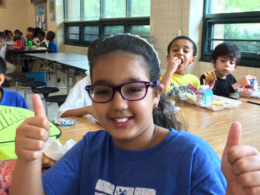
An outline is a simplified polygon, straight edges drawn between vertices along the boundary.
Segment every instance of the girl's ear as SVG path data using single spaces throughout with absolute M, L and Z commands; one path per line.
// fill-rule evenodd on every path
M 5 78 L 4 74 L 0 74 L 0 86 L 1 86 L 5 79 Z
M 196 56 L 193 56 L 190 62 L 190 64 L 194 64 L 196 60 Z
M 155 105 L 158 106 L 160 100 L 160 96 L 161 94 L 164 90 L 164 85 L 160 84 L 158 86 L 157 85 L 155 89 L 154 102 L 154 107 Z

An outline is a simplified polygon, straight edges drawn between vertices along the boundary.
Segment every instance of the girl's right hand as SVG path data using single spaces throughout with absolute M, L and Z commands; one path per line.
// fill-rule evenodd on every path
M 25 119 L 23 123 L 18 127 L 16 131 L 15 144 L 15 151 L 18 158 L 28 161 L 32 161 L 41 158 L 43 148 L 44 148 L 45 144 L 49 137 L 49 123 L 44 110 L 41 99 L 39 95 L 35 94 L 32 98 L 33 102 L 33 106 L 35 114 L 35 117 L 33 117 Z
M 173 75 L 174 71 L 175 73 L 177 69 L 179 64 L 181 64 L 181 60 L 179 58 L 175 57 L 169 57 L 171 58 L 167 59 L 168 63 L 167 70 L 171 71 Z

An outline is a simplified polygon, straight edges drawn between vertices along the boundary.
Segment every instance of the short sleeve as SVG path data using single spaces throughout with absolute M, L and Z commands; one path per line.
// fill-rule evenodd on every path
M 64 195 L 79 194 L 80 174 L 81 166 L 85 144 L 87 137 L 86 139 L 86 134 L 81 141 L 80 141 L 72 148 L 58 161 L 48 170 L 42 175 L 42 181 L 45 195 Z

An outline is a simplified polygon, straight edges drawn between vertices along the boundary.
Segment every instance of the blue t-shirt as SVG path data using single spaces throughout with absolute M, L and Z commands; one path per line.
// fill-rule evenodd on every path
M 0 105 L 7 106 L 19 107 L 22 108 L 29 109 L 27 104 L 24 98 L 17 92 L 13 91 L 9 91 L 1 87 L 0 86 L 0 91 L 2 88 L 3 96 L 3 97 L 0 103 Z
M 220 159 L 208 143 L 199 137 L 183 131 L 178 131 L 171 129 L 169 135 L 159 144 L 151 148 L 139 151 L 133 151 L 120 149 L 116 147 L 110 135 L 104 130 L 88 133 L 51 168 L 42 175 L 44 191 L 47 195 L 84 195 L 88 194 L 97 195 L 147 195 L 145 194 L 154 195 L 187 195 L 191 194 L 196 195 L 209 194 L 220 195 L 225 194 L 226 185 L 226 181 L 220 169 L 221 166 Z
M 48 45 L 48 49 L 53 52 L 56 53 L 58 53 L 58 50 L 56 42 L 53 40 L 51 40 Z

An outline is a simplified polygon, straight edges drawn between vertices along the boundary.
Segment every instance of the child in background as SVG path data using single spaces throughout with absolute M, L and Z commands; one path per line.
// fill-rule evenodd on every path
M 7 69 L 7 73 L 13 73 L 15 71 L 16 67 L 15 65 L 11 64 L 11 63 L 6 61 L 6 54 L 7 48 L 5 44 L 4 45 L 5 41 L 5 38 L 6 36 L 4 32 L 0 32 L 0 42 L 2 45 L 0 48 L 0 55 L 6 62 Z M 4 83 L 2 85 L 6 87 L 10 87 L 10 83 L 8 82 L 12 79 L 10 77 L 6 77 Z
M 195 63 L 197 52 L 197 47 L 195 43 L 188 37 L 184 36 L 179 36 L 172 40 L 168 46 L 167 50 L 168 52 L 167 59 L 168 65 L 165 73 L 161 73 L 160 78 L 160 83 L 164 85 L 164 89 L 166 93 L 169 97 L 173 98 L 180 93 L 184 91 L 189 91 L 196 92 L 200 87 L 200 83 L 197 77 L 188 73 L 187 74 L 187 70 L 189 65 Z
M 33 41 L 31 42 L 35 45 L 38 40 L 37 35 L 37 33 L 35 37 L 35 29 L 31 27 L 28 27 L 27 30 L 27 37 L 26 35 L 27 41 Z
M 98 120 L 106 130 L 97 131 L 88 133 L 58 161 L 41 176 L 42 150 L 49 136 L 49 124 L 39 95 L 33 95 L 35 117 L 27 118 L 17 129 L 15 141 L 17 158 L 10 187 L 10 195 L 23 195 L 31 194 L 35 195 L 108 194 L 120 194 L 125 193 L 143 195 L 150 194 L 167 195 L 171 194 L 186 195 L 210 194 L 225 195 L 243 193 L 243 188 L 246 194 L 255 189 L 259 188 L 260 182 L 260 165 L 259 161 L 260 155 L 254 147 L 240 145 L 235 146 L 234 140 L 240 130 L 236 122 L 231 128 L 222 163 L 222 175 L 220 159 L 211 147 L 204 140 L 197 136 L 184 131 L 176 131 L 181 127 L 174 113 L 174 108 L 163 92 L 163 85 L 158 83 L 160 68 L 160 63 L 157 52 L 147 41 L 139 37 L 130 34 L 126 35 L 118 35 L 107 39 L 100 43 L 94 52 L 90 62 L 91 85 L 86 88 L 92 100 L 93 109 Z M 250 178 L 254 177 L 254 181 L 250 180 L 238 182 L 241 173 L 246 174 Z M 241 166 L 232 165 L 226 160 L 232 158 L 232 162 L 239 160 L 246 163 Z M 232 145 L 235 152 L 226 153 Z
M 72 89 L 69 94 L 64 104 L 61 105 L 58 111 L 58 118 L 61 117 L 79 116 L 83 116 L 89 114 L 93 116 L 94 116 L 93 110 L 92 107 L 92 102 L 88 94 L 86 93 L 85 88 L 86 86 L 91 84 L 90 78 L 89 75 L 84 78 L 78 82 L 76 84 Z M 99 43 L 103 41 L 103 39 L 97 39 L 90 44 L 88 50 L 88 54 L 87 54 L 89 62 L 90 62 L 92 56 L 94 51 L 98 45 Z M 87 63 L 86 66 L 88 66 Z M 88 74 L 90 73 L 85 73 Z
M 235 92 L 237 88 L 242 88 L 251 84 L 250 83 L 251 76 L 246 76 L 242 78 L 237 82 L 233 75 L 231 74 L 235 69 L 240 60 L 241 56 L 240 52 L 237 46 L 231 43 L 222 43 L 215 48 L 211 55 L 211 62 L 214 68 L 215 68 L 215 72 L 217 79 L 217 81 L 210 81 L 210 84 L 206 79 L 204 84 L 208 84 L 213 87 L 213 94 L 221 96 L 229 97 L 231 93 Z M 203 75 L 199 78 L 202 85 L 204 79 L 205 79 L 205 75 Z
M 43 60 L 39 59 L 37 59 L 33 61 L 29 64 L 29 71 L 32 72 L 39 72 L 40 70 L 40 66 L 43 62 Z M 45 38 L 45 32 L 43 31 L 39 31 L 38 34 L 38 38 L 36 44 L 39 44 L 41 48 L 42 47 L 48 48 L 48 44 Z
M 8 31 L 8 35 L 7 33 L 9 40 L 10 41 L 14 41 L 14 39 L 12 31 Z
M 56 42 L 54 41 L 55 35 L 56 34 L 52 31 L 50 31 L 47 33 L 47 37 L 45 38 L 49 41 L 48 50 L 49 48 L 49 53 L 58 53 L 58 50 Z
M 17 40 L 22 40 L 22 49 L 26 49 L 26 42 L 22 35 L 23 35 L 21 31 L 17 29 L 17 30 L 14 31 L 15 36 Z
M 1 56 L 0 58 L 0 105 L 7 106 L 19 107 L 22 108 L 29 109 L 27 104 L 23 97 L 18 93 L 14 91 L 10 91 L 6 90 L 2 87 L 2 85 L 5 79 L 6 71 L 7 69 L 6 64 L 3 58 Z

